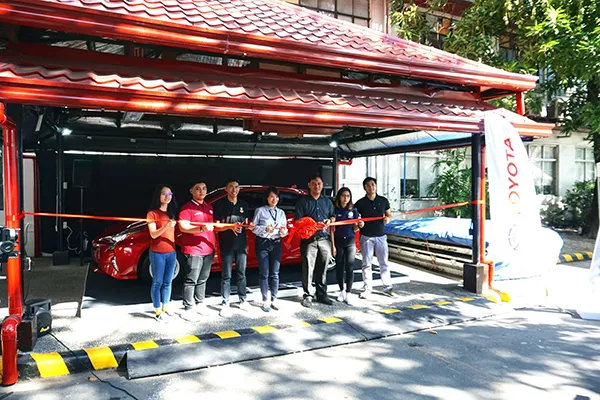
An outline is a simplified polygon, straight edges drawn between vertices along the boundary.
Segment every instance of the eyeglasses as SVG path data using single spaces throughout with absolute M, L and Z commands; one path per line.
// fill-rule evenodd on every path
M 171 192 L 167 192 L 163 191 L 162 194 L 162 195 L 167 196 L 171 196 L 174 194 Z

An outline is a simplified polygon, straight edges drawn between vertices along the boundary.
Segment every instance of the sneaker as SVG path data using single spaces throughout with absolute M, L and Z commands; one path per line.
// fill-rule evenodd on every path
M 165 314 L 166 313 L 162 312 L 158 314 L 156 314 L 154 315 L 154 319 L 158 322 L 165 322 L 166 320 Z
M 241 301 L 238 306 L 240 310 L 245 311 L 249 311 L 250 309 L 250 304 L 246 301 Z
M 369 299 L 371 296 L 371 290 L 365 290 L 359 294 L 359 298 L 362 299 Z
M 174 316 L 176 314 L 173 311 L 169 310 L 164 310 L 163 309 L 162 314 L 165 314 L 170 317 Z
M 206 316 L 210 314 L 209 310 L 206 305 L 202 303 L 197 303 L 194 309 L 196 312 L 198 314 L 202 316 Z
M 271 310 L 271 303 L 267 301 L 266 302 L 265 301 L 261 307 L 261 309 L 265 312 L 270 312 Z
M 345 300 L 344 300 L 347 305 L 351 306 L 355 304 L 355 301 L 353 295 L 349 292 L 347 292 L 345 296 Z
M 305 296 L 301 302 L 301 304 L 303 307 L 310 308 L 312 307 L 312 297 L 308 296 L 306 298 Z
M 226 304 L 222 305 L 219 315 L 222 317 L 228 317 L 232 315 L 232 311 L 230 306 L 228 305 L 230 304 Z
M 326 296 L 317 299 L 317 302 L 327 305 L 332 305 L 333 303 L 333 301 Z
M 189 322 L 196 322 L 200 320 L 200 316 L 194 308 L 191 308 L 186 310 L 181 313 L 181 318 Z
M 346 292 L 342 290 L 342 292 L 341 290 L 338 296 L 337 299 L 338 302 L 344 302 L 346 298 Z
M 278 311 L 280 309 L 279 304 L 277 301 L 273 300 L 271 302 L 271 308 L 276 311 Z
M 391 297 L 394 297 L 395 295 L 394 291 L 393 290 L 393 286 L 390 286 L 383 289 L 383 293 Z

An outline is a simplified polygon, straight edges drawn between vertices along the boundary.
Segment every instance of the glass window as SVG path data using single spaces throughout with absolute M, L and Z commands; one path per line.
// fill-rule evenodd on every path
M 591 180 L 595 179 L 595 164 L 593 150 L 592 148 L 576 148 L 575 165 L 576 169 L 575 174 L 576 181 L 584 181 Z
M 532 166 L 534 178 L 534 182 L 537 194 L 552 195 L 556 195 L 556 162 L 558 157 L 557 146 L 550 146 L 528 145 L 528 152 L 529 158 Z
M 285 211 L 287 213 L 293 213 L 295 209 L 296 204 L 300 198 L 300 195 L 292 193 L 280 192 L 280 199 L 278 205 L 278 207 Z
M 368 27 L 370 15 L 369 12 L 369 0 L 300 0 L 299 5 L 305 7 L 312 9 L 319 12 L 345 21 L 352 22 L 359 25 Z

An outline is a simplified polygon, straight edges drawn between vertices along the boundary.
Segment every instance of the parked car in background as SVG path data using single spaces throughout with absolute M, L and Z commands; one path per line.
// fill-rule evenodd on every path
M 127 225 L 119 224 L 110 227 L 92 241 L 93 258 L 95 265 L 94 272 L 103 273 L 118 279 L 125 280 L 138 279 L 151 280 L 151 272 L 149 260 L 150 235 L 146 222 L 137 222 Z M 293 222 L 295 204 L 306 192 L 300 189 L 279 187 L 280 199 L 278 206 L 286 213 L 289 222 Z M 255 209 L 263 205 L 267 186 L 240 186 L 239 198 L 245 200 L 250 206 L 249 215 L 253 216 Z M 300 239 L 296 235 L 289 244 L 287 238 L 282 241 L 283 247 L 281 265 L 302 263 L 299 249 Z M 254 268 L 258 266 L 255 256 L 255 235 L 247 230 L 248 254 L 247 268 Z M 181 278 L 181 267 L 186 260 L 177 245 L 177 260 L 174 279 Z M 212 203 L 226 196 L 225 191 L 221 188 L 209 193 L 206 197 L 205 201 Z M 221 264 L 217 240 L 217 251 L 212 266 L 212 271 L 221 271 Z

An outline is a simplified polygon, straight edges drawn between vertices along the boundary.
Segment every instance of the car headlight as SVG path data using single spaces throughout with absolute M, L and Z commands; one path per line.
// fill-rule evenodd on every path
M 130 233 L 128 232 L 124 232 L 126 233 L 115 234 L 117 235 L 106 236 L 105 239 L 111 242 L 112 242 L 108 249 L 110 250 L 114 250 L 114 249 L 118 243 L 122 241 L 128 237 Z

